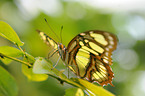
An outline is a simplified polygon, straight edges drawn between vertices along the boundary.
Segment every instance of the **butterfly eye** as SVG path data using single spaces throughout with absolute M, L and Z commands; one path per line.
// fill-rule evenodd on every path
M 60 43 L 59 45 L 58 43 L 58 47 L 61 49 L 65 48 L 64 47 L 64 45 Z
M 62 50 L 64 46 L 61 44 L 61 45 Z

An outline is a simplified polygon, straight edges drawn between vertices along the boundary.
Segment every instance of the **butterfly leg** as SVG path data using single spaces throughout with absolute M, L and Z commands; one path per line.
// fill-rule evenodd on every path
M 55 49 L 48 53 L 48 59 L 50 59 L 55 53 L 59 51 Z M 52 52 L 53 52 L 53 53 Z M 52 54 L 51 53 L 52 53 Z M 51 55 L 50 55 L 51 54 Z
M 69 67 L 67 67 L 68 73 L 68 79 L 69 77 Z
M 53 70 L 57 65 L 60 59 L 60 55 L 56 63 L 51 70 Z

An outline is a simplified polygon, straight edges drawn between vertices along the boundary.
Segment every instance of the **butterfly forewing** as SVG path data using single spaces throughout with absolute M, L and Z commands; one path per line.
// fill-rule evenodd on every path
M 69 64 L 75 73 L 82 78 L 85 78 L 90 81 L 95 81 L 102 85 L 112 84 L 113 73 L 111 68 L 109 65 L 113 64 L 112 63 L 111 55 L 113 50 L 115 50 L 117 45 L 117 37 L 112 34 L 107 32 L 94 30 L 93 31 L 89 31 L 82 33 L 81 33 L 74 38 L 72 40 L 68 45 L 67 52 L 68 50 L 68 57 L 67 64 Z
M 51 46 L 56 50 L 58 50 L 58 44 L 50 37 L 43 32 L 39 30 L 36 31 L 38 32 L 45 43 Z

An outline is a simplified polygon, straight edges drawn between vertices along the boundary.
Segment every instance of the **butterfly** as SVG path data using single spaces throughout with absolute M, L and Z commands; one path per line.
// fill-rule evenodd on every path
M 70 69 L 79 77 L 83 79 L 85 79 L 91 82 L 96 82 L 102 86 L 107 85 L 109 84 L 113 86 L 112 82 L 113 76 L 114 78 L 114 73 L 113 73 L 111 68 L 110 65 L 112 65 L 112 60 L 111 56 L 114 49 L 115 50 L 117 46 L 117 38 L 114 34 L 107 32 L 96 30 L 92 30 L 85 32 L 79 34 L 72 39 L 69 43 L 67 47 L 65 47 L 62 43 L 58 43 L 55 41 L 50 37 L 43 32 L 39 30 L 38 31 L 43 40 L 50 45 L 56 50 L 58 51 L 59 55 L 64 62 L 68 65 L 69 69 Z

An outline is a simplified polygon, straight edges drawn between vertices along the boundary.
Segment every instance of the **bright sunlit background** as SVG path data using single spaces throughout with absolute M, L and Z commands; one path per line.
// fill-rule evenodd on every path
M 43 42 L 38 35 L 36 29 L 42 30 L 57 41 L 58 41 L 57 37 L 54 35 L 44 20 L 45 17 L 51 26 L 58 36 L 62 25 L 63 26 L 62 39 L 62 43 L 66 46 L 73 37 L 82 32 L 89 30 L 102 30 L 106 31 L 111 32 L 117 35 L 118 39 L 118 46 L 117 50 L 113 54 L 113 60 L 114 62 L 112 66 L 111 66 L 115 75 L 114 80 L 113 78 L 113 83 L 115 87 L 109 85 L 104 87 L 105 88 L 113 93 L 118 96 L 145 96 L 145 0 L 0 0 L 0 20 L 4 21 L 10 24 L 14 29 L 22 41 L 25 43 L 23 47 L 26 51 L 36 57 L 40 56 L 47 57 L 48 52 L 52 50 L 45 44 Z M 21 64 L 16 62 L 12 62 L 11 64 L 7 66 L 0 62 L 0 65 L 5 67 L 14 77 L 16 79 L 19 90 L 19 96 L 63 96 L 65 93 L 65 89 L 72 86 L 66 84 L 62 85 L 56 80 L 50 77 L 48 80 L 41 82 L 34 82 L 30 81 L 22 74 L 21 69 Z M 14 46 L 12 43 L 8 41 L 1 37 L 0 38 L 0 46 L 8 45 L 10 46 Z M 63 65 L 61 61 L 57 67 L 58 70 L 66 69 L 64 65 Z M 57 58 L 53 58 L 53 62 L 57 62 Z

